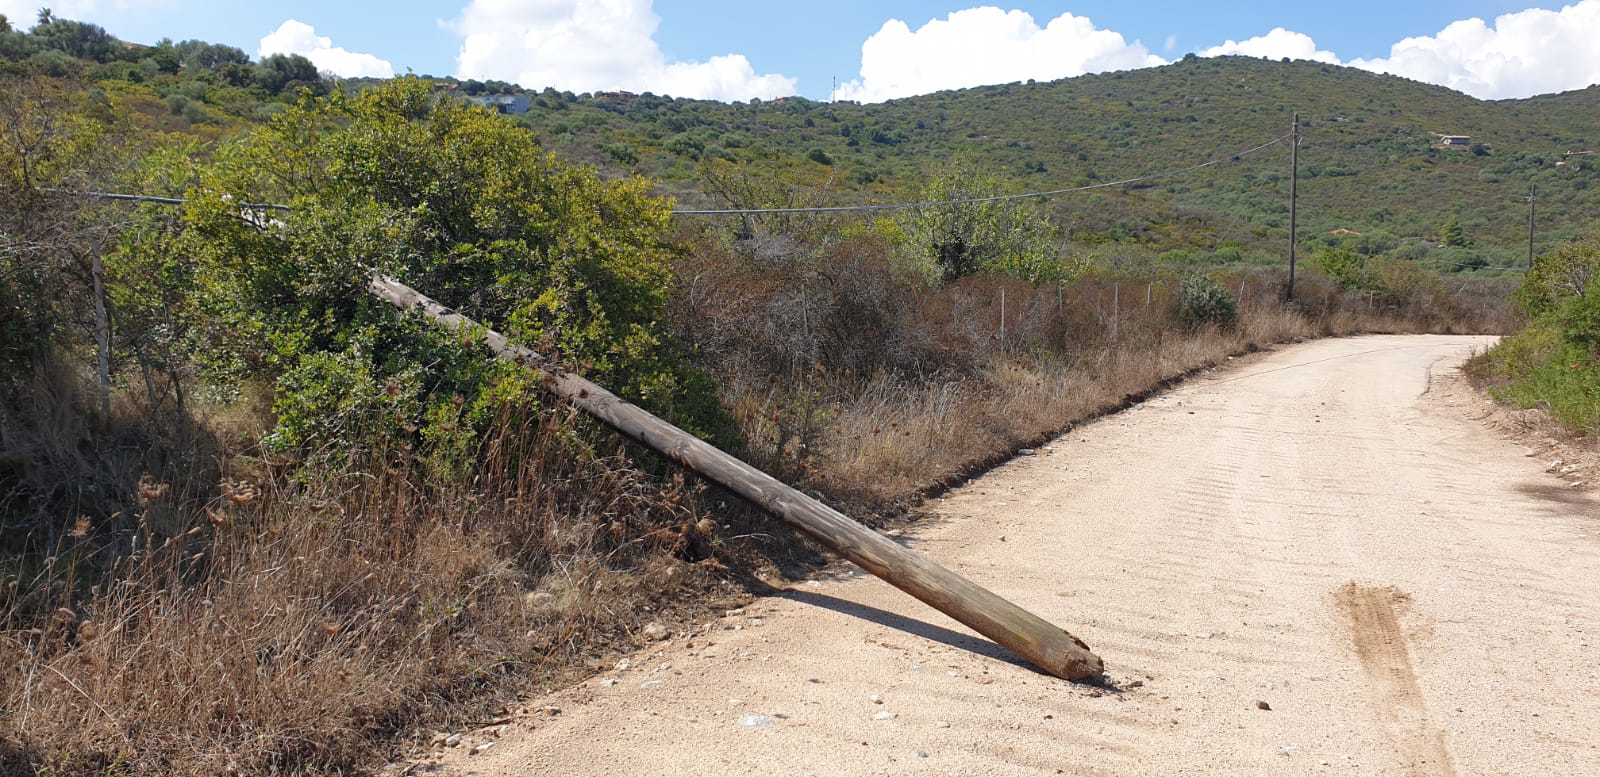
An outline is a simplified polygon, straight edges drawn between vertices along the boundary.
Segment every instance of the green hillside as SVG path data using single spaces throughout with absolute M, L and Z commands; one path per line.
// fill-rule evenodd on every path
M 810 186 L 826 180 L 829 204 L 895 201 L 914 196 L 929 170 L 956 155 L 1008 176 L 1022 191 L 1054 190 L 1159 173 L 1234 154 L 1288 133 L 1294 112 L 1302 116 L 1301 223 L 1306 241 L 1338 229 L 1364 233 L 1368 249 L 1398 250 L 1408 237 L 1438 242 L 1443 225 L 1456 218 L 1467 240 L 1504 262 L 1525 252 L 1527 191 L 1538 187 L 1541 251 L 1583 232 L 1583 218 L 1597 203 L 1591 184 L 1599 168 L 1593 157 L 1562 157 L 1600 142 L 1600 88 L 1523 100 L 1485 102 L 1444 88 L 1338 66 L 1229 57 L 1183 61 L 1159 68 L 945 92 L 873 105 L 819 103 L 799 98 L 734 105 L 620 93 L 575 96 L 546 89 L 521 121 L 541 133 L 549 147 L 616 172 L 634 171 L 658 178 L 688 205 L 719 204 L 696 189 L 698 163 L 719 158 L 785 174 Z M 1207 242 L 1280 243 L 1287 235 L 1289 155 L 1282 145 L 1235 163 L 1151 182 L 1053 198 L 1050 208 L 1073 236 L 1086 240 L 1136 240 L 1157 248 L 1210 248 Z M 1465 149 L 1435 148 L 1439 135 L 1470 135 Z M 1427 254 L 1419 245 L 1408 250 L 1413 259 Z

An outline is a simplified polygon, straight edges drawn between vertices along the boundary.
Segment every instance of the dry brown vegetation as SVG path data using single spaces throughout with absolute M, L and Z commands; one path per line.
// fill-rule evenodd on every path
M 57 374 L 8 407 L 34 410 L 5 417 L 4 452 L 30 465 L 9 468 L 4 588 L 0 597 L 0 772 L 31 774 L 349 773 L 513 699 L 516 692 L 588 671 L 676 602 L 732 598 L 755 565 L 807 557 L 800 543 L 558 408 L 513 407 L 479 450 L 477 470 L 461 481 L 439 482 L 404 449 L 361 451 L 343 471 L 311 477 L 242 443 L 259 432 L 260 410 L 191 418 L 184 434 L 155 432 L 158 413 L 121 394 L 112 420 L 98 417 L 74 374 Z M 680 260 L 672 324 L 718 381 L 745 439 L 743 455 L 870 521 L 904 514 L 919 496 L 972 474 L 1085 418 L 1108 411 L 1230 355 L 1290 340 L 1365 331 L 1502 331 L 1511 325 L 1495 282 L 1472 282 L 1457 292 L 1386 298 L 1348 295 L 1321 277 L 1302 278 L 1297 308 L 1282 305 L 1283 273 L 1247 267 L 1213 273 L 1240 300 L 1237 327 L 1185 326 L 1179 310 L 1180 273 L 1154 265 L 1099 269 L 1059 288 L 982 274 L 939 288 L 908 274 L 886 245 L 866 236 L 827 244 L 796 241 L 774 259 L 707 237 L 690 237 Z M 104 500 L 69 493 L 87 470 Z
M 345 773 L 369 766 L 403 735 L 463 721 L 534 687 L 595 666 L 680 590 L 713 593 L 717 582 L 683 559 L 705 551 L 692 486 L 643 473 L 623 454 L 596 456 L 578 441 L 584 425 L 561 412 L 533 410 L 499 428 L 472 483 L 441 486 L 423 481 L 404 451 L 380 452 L 315 482 L 301 482 L 258 461 L 229 467 L 252 475 L 224 478 L 209 495 L 190 498 L 146 475 L 133 517 L 77 518 L 47 551 L 9 553 L 7 558 L 38 560 L 32 568 L 7 568 L 0 614 L 7 626 L 0 642 L 0 774 L 106 774 Z
M 1508 332 L 1518 322 L 1506 303 L 1510 281 L 1474 279 L 1447 286 L 1435 275 L 1417 275 L 1400 295 L 1346 292 L 1323 276 L 1301 270 L 1293 306 L 1284 305 L 1287 275 L 1281 268 L 1237 267 L 1210 271 L 1216 283 L 1237 299 L 1237 326 L 1184 326 L 1179 288 L 1190 269 L 1147 262 L 1093 270 L 1069 284 L 1037 286 L 1003 276 L 980 274 L 939 289 L 909 279 L 885 246 L 858 238 L 819 248 L 790 243 L 781 251 L 742 251 L 704 244 L 679 266 L 685 289 L 674 312 L 680 337 L 698 344 L 702 365 L 718 378 L 745 434 L 751 459 L 820 491 L 864 518 L 896 514 L 922 496 L 983 469 L 1086 419 L 1116 409 L 1187 374 L 1272 344 L 1366 332 Z

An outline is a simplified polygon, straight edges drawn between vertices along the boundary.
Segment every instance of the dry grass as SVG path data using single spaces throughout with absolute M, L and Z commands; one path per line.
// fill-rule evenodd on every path
M 697 542 L 692 494 L 681 480 L 662 484 L 618 457 L 597 459 L 572 443 L 568 423 L 547 412 L 502 430 L 486 448 L 484 469 L 473 486 L 432 487 L 420 481 L 404 455 L 373 456 L 364 467 L 294 488 L 292 479 L 268 471 L 259 481 L 227 480 L 181 532 L 161 531 L 148 518 L 171 507 L 172 490 L 147 479 L 140 520 L 126 533 L 76 525 L 28 580 L 12 579 L 0 606 L 7 628 L 0 642 L 0 773 L 169 775 L 347 772 L 369 765 L 405 734 L 456 722 L 534 682 L 554 682 L 610 646 L 627 644 L 631 632 L 681 586 L 707 587 L 706 573 L 681 560 Z
M 966 478 L 1087 419 L 1108 412 L 1195 371 L 1216 365 L 1228 357 L 1284 342 L 1368 332 L 1505 332 L 1514 326 L 1506 283 L 1474 281 L 1449 285 L 1421 275 L 1407 295 L 1345 293 L 1322 276 L 1301 274 L 1294 307 L 1283 304 L 1286 276 L 1277 270 L 1250 269 L 1214 273 L 1215 280 L 1239 301 L 1237 327 L 1185 330 L 1178 314 L 1179 276 L 1161 268 L 1086 276 L 1065 287 L 1037 287 L 1011 279 L 981 275 L 935 290 L 897 272 L 886 248 L 864 240 L 768 260 L 732 255 L 704 245 L 681 269 L 694 283 L 694 297 L 680 301 L 675 322 L 681 337 L 701 345 L 704 366 L 718 378 L 747 436 L 751 460 L 822 492 L 864 520 L 900 513 L 921 497 Z

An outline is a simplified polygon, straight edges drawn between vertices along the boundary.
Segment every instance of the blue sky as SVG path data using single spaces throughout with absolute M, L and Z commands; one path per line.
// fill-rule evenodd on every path
M 1192 52 L 1317 59 L 1439 83 L 1484 98 L 1518 97 L 1600 84 L 1600 0 L 1585 0 L 1565 6 L 1496 1 L 1293 3 L 1241 0 L 1227 3 L 1074 1 L 998 3 L 917 1 L 772 3 L 725 0 L 395 0 L 383 3 L 282 0 L 276 3 L 174 0 L 0 0 L 0 11 L 22 26 L 31 24 L 39 6 L 48 4 L 59 16 L 95 22 L 125 39 L 141 42 L 195 38 L 236 45 L 252 55 L 293 50 L 344 76 L 411 72 L 507 80 L 580 92 L 619 89 L 728 100 L 796 94 L 873 101 L 986 83 L 1053 78 L 1160 64 Z

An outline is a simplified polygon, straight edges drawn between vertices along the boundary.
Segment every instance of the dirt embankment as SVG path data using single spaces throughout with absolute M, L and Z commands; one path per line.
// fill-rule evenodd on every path
M 1043 676 L 884 583 L 841 568 L 667 639 L 600 677 L 540 700 L 526 712 L 410 766 L 411 774 L 692 774 L 1487 775 L 1600 774 L 1600 670 L 1600 501 L 1482 422 L 1483 408 L 1452 372 L 1486 338 L 1400 336 L 1326 340 L 1290 347 L 1221 371 L 1077 431 L 938 500 L 929 520 L 905 537 L 913 547 L 1081 636 L 1107 661 L 1105 685 L 1074 685 Z

